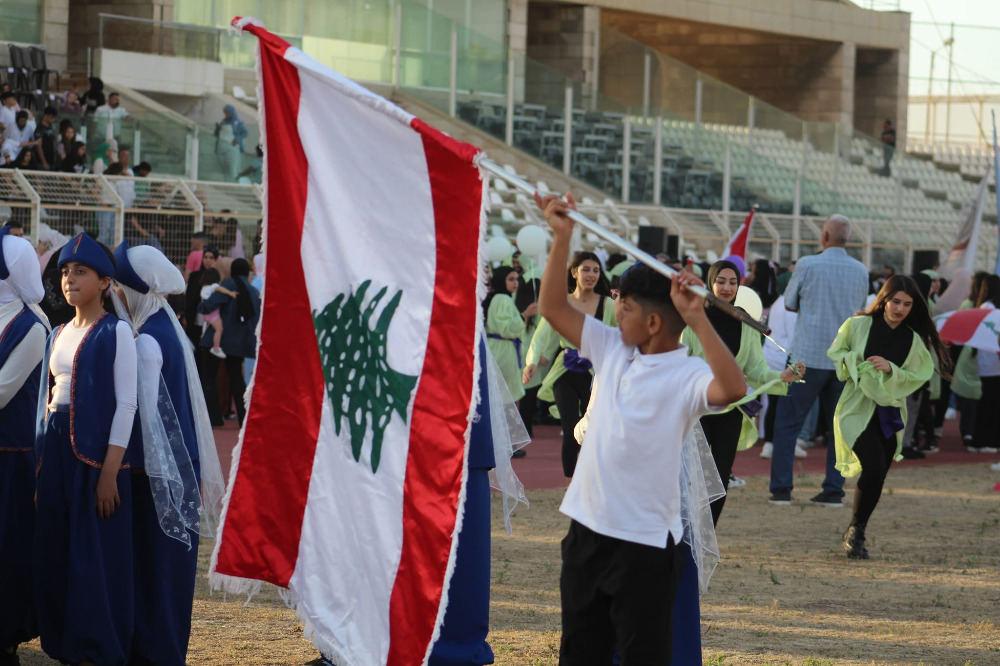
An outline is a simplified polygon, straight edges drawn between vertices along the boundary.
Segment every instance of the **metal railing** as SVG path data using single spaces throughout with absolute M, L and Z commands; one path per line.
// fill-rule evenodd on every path
M 134 245 L 151 245 L 160 249 L 175 263 L 182 265 L 188 254 L 192 235 L 200 231 L 208 232 L 224 255 L 251 257 L 256 250 L 255 242 L 262 213 L 262 192 L 259 186 L 188 180 L 177 178 L 145 178 L 67 174 L 55 172 L 0 170 L 0 225 L 14 220 L 23 226 L 26 237 L 36 244 L 42 240 L 54 246 L 81 232 L 90 232 L 107 246 L 115 246 L 126 238 Z

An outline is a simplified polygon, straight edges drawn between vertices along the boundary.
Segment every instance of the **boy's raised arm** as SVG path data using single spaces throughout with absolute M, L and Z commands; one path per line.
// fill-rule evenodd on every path
M 570 305 L 567 292 L 566 268 L 568 264 L 570 243 L 574 224 L 566 215 L 567 211 L 576 209 L 575 202 L 571 194 L 567 192 L 567 201 L 561 201 L 557 195 L 548 195 L 542 199 L 536 192 L 535 201 L 542 210 L 553 232 L 553 241 L 546 266 L 541 281 L 538 304 L 539 314 L 561 335 L 575 347 L 580 347 L 585 315 Z
M 713 406 L 728 405 L 741 399 L 746 395 L 746 383 L 744 375 L 728 348 L 718 335 L 705 313 L 704 299 L 686 288 L 688 284 L 701 284 L 700 280 L 692 273 L 680 272 L 671 279 L 671 299 L 684 321 L 696 336 L 703 349 L 704 355 L 714 376 L 707 390 L 708 403 Z

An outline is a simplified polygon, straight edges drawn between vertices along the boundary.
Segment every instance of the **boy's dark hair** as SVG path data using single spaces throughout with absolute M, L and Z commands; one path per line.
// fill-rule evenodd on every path
M 16 119 L 20 119 L 24 118 L 25 119 L 29 118 L 29 115 L 27 111 L 22 109 L 16 113 Z
M 670 279 L 643 264 L 636 264 L 623 274 L 619 287 L 620 298 L 628 297 L 639 304 L 645 314 L 655 312 L 663 318 L 666 329 L 671 335 L 680 335 L 686 325 L 672 302 L 670 295 Z
M 221 274 L 217 269 L 213 268 L 203 269 L 200 282 L 201 286 L 207 286 L 221 282 Z
M 7 98 L 14 97 L 15 95 L 12 91 L 8 90 L 1 93 L 0 94 L 0 101 L 6 100 Z
M 7 226 L 13 229 L 23 229 L 24 225 L 22 221 L 12 219 L 5 222 L 2 226 Z
M 50 116 L 54 117 L 58 116 L 58 112 L 55 107 L 50 106 L 46 106 L 43 111 L 43 116 Z
M 141 171 L 152 172 L 152 167 L 148 162 L 144 161 L 138 164 L 134 169 L 136 171 Z
M 209 239 L 210 235 L 203 231 L 193 233 L 193 238 L 199 240 L 205 241 Z

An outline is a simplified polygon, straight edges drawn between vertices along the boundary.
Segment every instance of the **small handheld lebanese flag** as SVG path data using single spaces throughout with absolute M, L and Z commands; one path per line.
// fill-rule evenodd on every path
M 752 224 L 755 212 L 755 208 L 751 210 L 741 225 L 732 237 L 720 256 L 722 257 L 733 256 L 737 256 L 745 260 L 746 256 L 747 247 L 750 237 Z
M 460 527 L 468 433 L 474 409 L 482 277 L 483 182 L 475 162 L 479 150 L 446 137 L 406 112 L 321 65 L 261 27 L 233 21 L 258 38 L 261 110 L 266 160 L 265 250 L 267 270 L 256 367 L 247 416 L 234 461 L 225 508 L 210 572 L 214 587 L 246 592 L 266 581 L 285 588 L 315 646 L 342 666 L 381 664 L 411 665 L 425 663 L 443 618 Z

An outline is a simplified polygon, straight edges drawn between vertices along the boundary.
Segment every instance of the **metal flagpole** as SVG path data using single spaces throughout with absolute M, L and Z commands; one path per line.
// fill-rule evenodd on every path
M 671 278 L 679 272 L 664 264 L 632 243 L 622 238 L 576 211 L 570 211 L 569 216 L 574 222 L 596 235 L 601 239 L 617 247 L 666 277 Z M 751 317 L 748 313 L 717 297 L 704 287 L 691 285 L 687 288 L 702 297 L 713 306 L 760 332 L 766 334 L 768 330 L 767 326 Z M 524 193 L 531 195 L 537 194 L 541 195 L 534 186 L 488 159 L 484 159 L 479 162 L 480 167 L 500 178 Z

